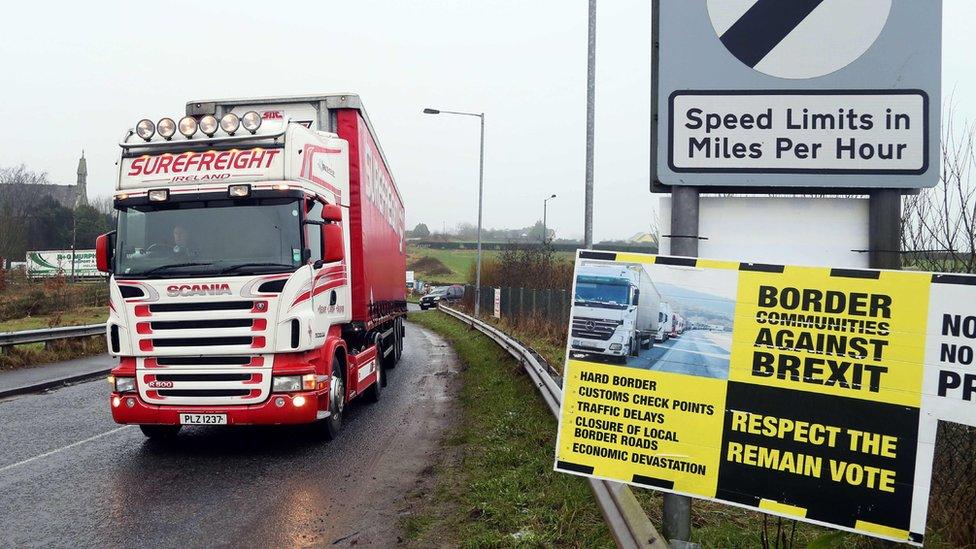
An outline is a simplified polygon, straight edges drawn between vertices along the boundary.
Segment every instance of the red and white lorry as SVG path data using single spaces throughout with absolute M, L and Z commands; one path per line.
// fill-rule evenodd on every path
M 189 102 L 181 119 L 142 120 L 122 138 L 115 203 L 119 218 L 116 230 L 97 239 L 98 268 L 110 274 L 110 313 L 106 327 L 109 351 L 120 360 L 112 372 L 110 406 L 116 423 L 138 424 L 149 438 L 174 436 L 183 425 L 310 424 L 329 440 L 339 433 L 345 404 L 361 395 L 377 400 L 386 381 L 386 370 L 394 367 L 403 349 L 405 294 L 404 208 L 388 164 L 358 95 L 326 95 Z

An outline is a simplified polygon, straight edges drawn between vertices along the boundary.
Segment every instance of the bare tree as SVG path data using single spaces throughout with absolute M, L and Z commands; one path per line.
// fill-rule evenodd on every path
M 0 167 L 0 185 L 5 184 L 50 184 L 49 178 L 47 172 L 36 172 L 27 168 L 25 164 L 21 164 L 13 167 Z
M 89 205 L 93 207 L 97 211 L 102 214 L 115 216 L 116 212 L 114 205 L 114 201 L 112 196 L 100 195 L 89 200 Z
M 974 177 L 976 173 L 976 124 L 966 121 L 961 122 L 951 104 L 945 110 L 942 134 L 941 176 L 938 185 L 931 189 L 923 189 L 917 195 L 906 197 L 903 204 L 902 235 L 902 248 L 908 253 L 905 264 L 923 269 L 945 272 L 976 272 L 976 181 Z
M 0 215 L 22 217 L 28 214 L 31 208 L 39 198 L 38 193 L 26 192 L 21 185 L 50 184 L 47 172 L 36 172 L 29 169 L 23 164 L 12 167 L 0 167 L 0 211 Z

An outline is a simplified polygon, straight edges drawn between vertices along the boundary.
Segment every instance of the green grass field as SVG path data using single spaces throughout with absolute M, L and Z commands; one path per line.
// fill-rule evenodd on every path
M 473 283 L 473 280 L 468 280 L 471 267 L 475 263 L 477 256 L 477 250 L 473 249 L 455 250 L 448 250 L 414 247 L 416 246 L 408 246 L 407 253 L 408 270 L 411 262 L 424 257 L 432 257 L 438 260 L 451 270 L 451 274 L 430 275 L 418 272 L 414 275 L 420 280 L 434 284 Z M 483 258 L 496 258 L 502 253 L 495 250 L 483 250 Z M 570 252 L 556 252 L 557 256 L 571 261 L 576 254 Z

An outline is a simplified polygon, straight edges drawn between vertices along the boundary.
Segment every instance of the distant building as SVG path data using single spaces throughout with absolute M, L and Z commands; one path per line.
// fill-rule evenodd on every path
M 84 205 L 88 205 L 87 188 L 87 163 L 83 151 L 78 163 L 77 172 L 77 176 L 75 188 L 75 198 L 74 207 Z
M 76 183 L 72 185 L 42 184 L 8 184 L 0 185 L 0 203 L 8 196 L 14 196 L 24 194 L 31 194 L 37 196 L 49 196 L 64 207 L 73 209 L 80 205 L 88 205 L 87 186 L 87 163 L 83 152 L 78 162 Z

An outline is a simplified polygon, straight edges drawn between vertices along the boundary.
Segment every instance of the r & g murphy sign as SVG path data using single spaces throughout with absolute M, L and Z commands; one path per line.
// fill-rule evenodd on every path
M 657 191 L 661 186 L 738 187 L 761 189 L 772 187 L 825 188 L 918 188 L 934 186 L 938 179 L 941 76 L 941 0 L 921 2 L 896 0 L 657 0 L 654 5 L 653 166 Z

